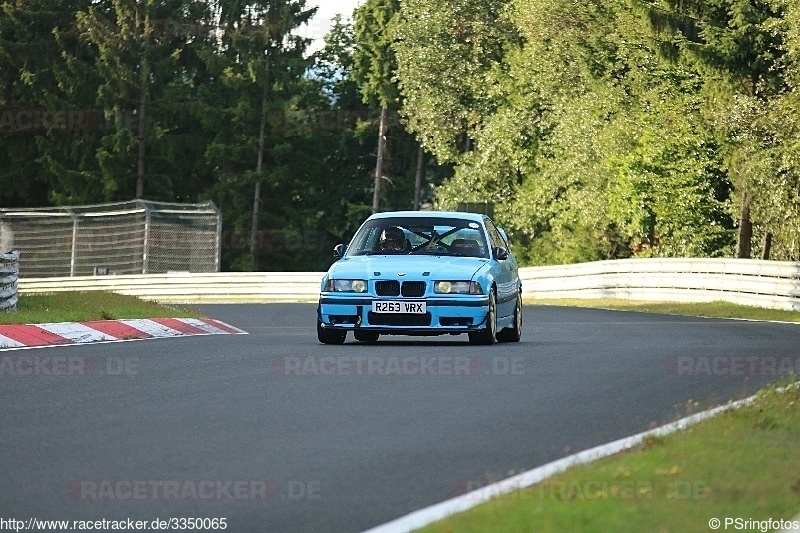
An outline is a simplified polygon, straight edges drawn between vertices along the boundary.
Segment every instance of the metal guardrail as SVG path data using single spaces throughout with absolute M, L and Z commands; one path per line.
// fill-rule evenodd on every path
M 522 268 L 520 273 L 526 298 L 615 298 L 639 300 L 697 302 L 720 300 L 764 307 L 800 310 L 800 263 L 737 259 L 631 259 L 566 265 Z M 219 273 L 199 274 L 177 273 L 172 274 L 20 279 L 19 288 L 21 294 L 40 293 L 73 290 L 107 290 L 167 303 L 221 303 L 299 301 L 316 301 L 323 272 L 311 273 Z
M 260 272 L 256 273 L 174 273 L 147 275 L 90 276 L 47 278 L 22 278 L 19 282 L 19 289 L 21 294 L 103 290 L 134 296 L 163 303 L 225 303 L 315 301 L 318 297 L 323 273 L 292 273 Z
M 555 266 L 522 268 L 520 274 L 525 294 L 539 299 L 578 298 L 614 298 L 636 300 L 694 302 L 723 301 L 779 309 L 800 310 L 800 263 L 739 259 L 630 259 Z
M 0 254 L 0 312 L 15 312 L 18 300 L 18 289 L 19 251 L 11 251 L 10 253 Z

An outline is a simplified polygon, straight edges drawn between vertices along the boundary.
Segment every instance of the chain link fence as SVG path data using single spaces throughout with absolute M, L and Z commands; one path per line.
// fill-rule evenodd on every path
M 195 273 L 218 272 L 220 268 L 221 214 L 213 203 L 191 204 L 164 203 L 135 200 L 130 202 L 71 207 L 25 209 L 0 209 L 0 221 L 8 224 L 14 232 L 15 247 L 21 254 L 19 272 L 22 277 L 40 277 L 187 272 Z

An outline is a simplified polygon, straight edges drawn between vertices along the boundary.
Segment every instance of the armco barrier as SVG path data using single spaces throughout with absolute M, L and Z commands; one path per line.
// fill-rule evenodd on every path
M 5 254 L 0 254 L 0 312 L 15 312 L 18 298 L 17 292 L 18 290 L 18 269 L 19 251 L 13 251 Z
M 105 290 L 165 303 L 226 303 L 313 301 L 317 299 L 323 273 L 290 273 L 260 272 L 256 273 L 206 273 L 202 274 L 174 273 L 149 275 L 90 276 L 28 279 L 22 278 L 19 282 L 20 294 L 45 293 L 73 291 Z
M 696 302 L 719 300 L 780 309 L 800 309 L 800 263 L 737 259 L 630 259 L 566 265 L 522 268 L 520 272 L 525 298 L 615 298 L 641 300 Z M 107 290 L 167 303 L 211 303 L 313 301 L 317 298 L 323 273 L 245 273 L 175 274 L 19 279 L 20 294 L 41 293 L 74 290 Z
M 739 259 L 628 259 L 543 267 L 532 267 L 519 269 L 525 296 L 541 299 L 578 298 L 613 298 L 637 300 L 693 302 L 724 301 L 779 309 L 800 310 L 800 263 Z

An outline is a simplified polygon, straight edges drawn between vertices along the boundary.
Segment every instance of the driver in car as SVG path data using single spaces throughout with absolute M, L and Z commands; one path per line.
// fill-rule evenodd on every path
M 406 239 L 405 234 L 402 229 L 392 226 L 384 229 L 380 238 L 380 243 L 381 251 L 397 252 L 406 251 Z

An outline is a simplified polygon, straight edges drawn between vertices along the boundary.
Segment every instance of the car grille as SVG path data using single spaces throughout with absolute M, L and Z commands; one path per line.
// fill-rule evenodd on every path
M 376 313 L 370 312 L 368 314 L 369 324 L 375 326 L 415 326 L 426 327 L 431 325 L 432 318 L 430 312 L 423 314 Z
M 402 295 L 408 297 L 415 297 L 424 296 L 426 288 L 426 283 L 423 281 L 405 281 L 402 285 Z
M 402 295 L 406 297 L 420 297 L 424 295 L 426 290 L 426 282 L 422 281 L 406 281 L 402 283 L 402 289 L 400 282 L 395 280 L 376 281 L 376 294 L 379 296 L 397 296 Z
M 377 295 L 382 296 L 398 296 L 400 293 L 400 285 L 399 281 L 393 280 L 388 281 L 376 281 L 376 291 Z

